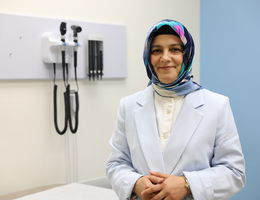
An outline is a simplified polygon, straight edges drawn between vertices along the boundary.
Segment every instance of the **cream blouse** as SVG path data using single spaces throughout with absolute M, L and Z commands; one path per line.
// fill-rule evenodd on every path
M 177 96 L 175 95 L 170 91 L 165 90 L 155 85 L 153 85 L 154 91 L 154 101 L 156 113 L 157 125 L 159 133 L 160 141 L 160 143 L 162 151 L 167 143 L 172 131 L 173 126 L 174 127 L 176 119 L 183 104 L 184 98 L 184 96 Z

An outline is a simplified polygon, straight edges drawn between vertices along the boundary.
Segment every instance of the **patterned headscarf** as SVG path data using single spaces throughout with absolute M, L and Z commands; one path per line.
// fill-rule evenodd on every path
M 147 74 L 150 80 L 150 84 L 154 84 L 166 90 L 173 91 L 177 95 L 185 95 L 193 91 L 197 90 L 201 88 L 201 86 L 194 82 L 193 83 L 191 74 L 192 66 L 192 62 L 194 54 L 194 43 L 192 37 L 184 25 L 176 21 L 167 19 L 160 21 L 151 27 L 146 38 L 143 56 L 144 63 L 146 67 Z M 171 83 L 167 84 L 161 82 L 154 71 L 150 61 L 151 47 L 154 38 L 159 34 L 169 34 L 169 31 L 164 33 L 163 31 L 168 29 L 161 29 L 166 26 L 172 28 L 172 34 L 177 35 L 181 40 L 184 46 L 184 50 L 183 63 L 179 74 L 176 80 Z

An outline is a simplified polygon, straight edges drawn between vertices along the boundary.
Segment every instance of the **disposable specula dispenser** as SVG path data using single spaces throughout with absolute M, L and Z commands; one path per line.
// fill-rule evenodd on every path
M 89 61 L 88 74 L 89 80 L 93 80 L 98 79 L 96 80 L 102 79 L 103 73 L 103 41 L 102 37 L 94 36 L 89 36 L 88 39 L 88 55 Z
M 63 49 L 66 53 L 66 63 L 70 63 L 72 62 L 73 54 L 74 50 L 80 46 L 80 44 L 74 42 L 72 36 L 67 38 L 65 42 L 62 42 L 60 38 L 60 34 L 58 33 L 46 32 L 42 34 L 42 58 L 44 63 L 50 64 L 55 63 L 59 64 L 62 63 L 61 53 L 60 53 Z

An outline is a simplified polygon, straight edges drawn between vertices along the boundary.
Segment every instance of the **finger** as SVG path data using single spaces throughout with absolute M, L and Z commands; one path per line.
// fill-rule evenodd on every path
M 158 184 L 163 182 L 164 180 L 164 178 L 159 177 L 151 175 L 147 176 L 150 181 L 154 184 Z
M 140 196 L 142 200 L 150 200 L 157 194 L 155 193 L 151 193 L 145 192 L 147 193 L 143 192 L 142 192 Z
M 155 194 L 153 198 L 150 200 L 161 200 L 161 199 L 165 200 L 167 197 L 166 193 L 162 190 L 157 194 Z
M 148 196 L 154 193 L 156 193 L 160 191 L 162 187 L 159 183 L 158 185 L 153 185 L 153 186 L 146 189 L 141 192 L 141 195 L 144 196 Z
M 150 171 L 150 175 L 156 176 L 162 178 L 166 178 L 170 176 L 169 174 L 159 173 L 161 172 Z
M 149 176 L 146 176 L 144 180 L 144 188 L 147 188 L 152 186 L 153 184 L 150 179 Z

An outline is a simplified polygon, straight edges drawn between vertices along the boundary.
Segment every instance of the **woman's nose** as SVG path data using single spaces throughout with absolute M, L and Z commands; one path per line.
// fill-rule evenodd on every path
M 161 57 L 161 61 L 162 61 L 166 62 L 170 60 L 170 53 L 169 55 L 170 52 L 165 50 L 164 52 L 163 50 L 163 53 Z

